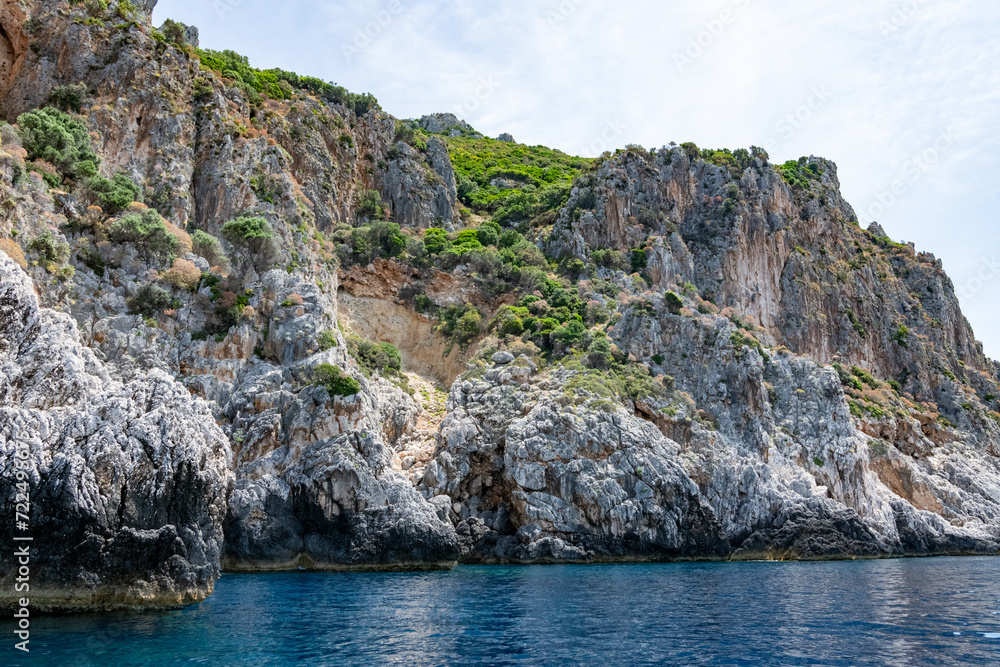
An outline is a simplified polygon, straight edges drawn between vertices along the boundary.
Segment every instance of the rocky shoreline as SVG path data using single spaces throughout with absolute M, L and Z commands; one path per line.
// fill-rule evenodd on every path
M 836 164 L 816 156 L 777 166 L 762 151 L 703 151 L 688 143 L 588 159 L 484 137 L 448 113 L 403 122 L 382 111 L 372 98 L 289 72 L 256 70 L 235 55 L 199 50 L 195 30 L 179 24 L 150 25 L 152 5 L 27 0 L 0 15 L 0 256 L 0 533 L 16 534 L 17 468 L 23 467 L 31 495 L 31 609 L 60 612 L 174 608 L 205 600 L 222 572 L 421 570 L 467 563 L 512 564 L 841 559 L 1000 554 L 1000 370 L 977 342 L 939 259 L 890 239 L 877 223 L 864 230 L 841 193 Z M 9 549 L 0 552 L 0 609 L 16 605 L 18 565 Z M 526 161 L 477 175 L 475 165 L 511 152 Z M 476 191 L 514 203 L 490 209 Z M 555 182 L 527 183 L 536 172 Z

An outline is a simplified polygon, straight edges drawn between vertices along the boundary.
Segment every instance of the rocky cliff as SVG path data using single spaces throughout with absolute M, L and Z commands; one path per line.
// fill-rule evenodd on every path
M 816 157 L 774 166 L 762 150 L 716 151 L 675 143 L 653 151 L 632 147 L 591 160 L 486 137 L 448 113 L 405 122 L 382 112 L 374 98 L 292 72 L 256 69 L 237 53 L 200 50 L 188 25 L 148 23 L 152 3 L 25 1 L 0 11 L 0 237 L 6 293 L 18 294 L 2 313 L 11 336 L 4 376 L 8 443 L 27 438 L 33 455 L 37 521 L 61 540 L 44 565 L 54 609 L 171 605 L 203 598 L 221 566 L 233 570 L 448 567 L 453 563 L 888 556 L 997 552 L 1000 547 L 1000 372 L 975 340 L 939 260 L 887 238 L 878 224 L 864 230 L 839 192 L 836 165 Z M 128 543 L 146 555 L 143 563 L 94 559 Z M 56 366 L 79 391 L 52 393 Z M 129 496 L 155 499 L 140 513 Z M 81 492 L 52 495 L 69 484 Z
M 213 591 L 224 541 L 223 526 L 233 482 L 229 444 L 204 402 L 194 398 L 169 376 L 157 370 L 139 374 L 126 383 L 116 379 L 90 349 L 82 346 L 76 324 L 67 315 L 40 309 L 29 278 L 5 255 L 0 255 L 0 504 L 4 534 L 32 537 L 18 546 L 30 545 L 30 576 L 18 574 L 24 561 L 7 548 L 0 557 L 0 607 L 14 607 L 18 598 L 29 597 L 35 610 L 103 610 L 175 607 L 200 601 Z M 30 586 L 15 592 L 15 576 Z M 16 512 L 22 513 L 26 526 L 15 526 Z

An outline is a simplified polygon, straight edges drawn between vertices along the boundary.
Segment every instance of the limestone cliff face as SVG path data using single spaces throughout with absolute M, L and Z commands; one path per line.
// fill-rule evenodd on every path
M 728 169 L 691 158 L 682 148 L 664 149 L 652 155 L 632 151 L 604 163 L 588 181 L 579 183 L 548 244 L 556 254 L 581 257 L 606 247 L 626 251 L 648 245 L 649 273 L 659 289 L 695 284 L 702 296 L 759 324 L 769 341 L 827 364 L 836 361 L 867 366 L 886 378 L 905 378 L 904 388 L 919 397 L 940 400 L 948 390 L 941 388 L 945 370 L 979 386 L 979 372 L 996 382 L 997 366 L 986 358 L 960 308 L 951 283 L 935 256 L 889 241 L 880 227 L 860 230 L 853 210 L 840 194 L 835 163 L 811 157 L 820 175 L 808 190 L 793 189 L 773 166 L 759 160 L 735 177 Z M 895 339 L 902 325 L 910 332 L 902 344 Z M 583 197 L 593 197 L 592 209 L 582 208 Z
M 150 0 L 130 15 L 127 6 L 29 0 L 0 9 L 0 110 L 11 124 L 0 126 L 0 263 L 19 297 L 3 314 L 12 322 L 39 322 L 5 353 L 6 442 L 28 436 L 50 531 L 76 552 L 53 551 L 52 608 L 100 608 L 183 604 L 207 595 L 220 566 L 237 570 L 439 567 L 456 562 L 584 562 L 619 559 L 899 556 L 909 554 L 996 553 L 1000 544 L 1000 377 L 962 316 L 950 282 L 935 257 L 889 240 L 877 225 L 863 231 L 840 194 L 835 164 L 812 157 L 784 173 L 760 156 L 724 168 L 688 148 L 628 149 L 582 173 L 564 204 L 521 227 L 545 254 L 532 265 L 607 317 L 586 334 L 607 336 L 615 363 L 639 371 L 640 392 L 621 392 L 598 362 L 527 333 L 498 335 L 493 316 L 539 287 L 527 280 L 518 290 L 484 277 L 494 266 L 462 256 L 435 264 L 419 252 L 340 267 L 337 257 L 355 257 L 354 231 L 384 211 L 404 228 L 394 243 L 410 243 L 428 226 L 458 232 L 471 217 L 459 202 L 448 135 L 482 139 L 458 119 L 439 113 L 407 126 L 381 111 L 296 89 L 285 99 L 256 98 L 231 75 L 204 69 L 191 45 L 171 43 L 149 26 Z M 84 83 L 78 120 L 87 127 L 104 177 L 124 172 L 142 191 L 124 212 L 101 211 L 78 182 L 52 183 L 51 165 L 30 160 L 15 123 L 19 114 L 47 104 L 55 87 Z M 347 329 L 399 347 L 404 369 L 436 380 L 448 394 L 447 404 L 429 409 L 422 392 L 365 367 L 350 352 Z M 204 259 L 185 238 L 199 230 L 220 238 L 224 223 L 242 214 L 266 218 L 276 236 L 273 256 L 259 257 L 223 239 L 220 249 L 231 261 Z M 177 240 L 176 265 L 108 234 L 122 216 L 151 209 L 164 216 Z M 438 331 L 468 303 L 484 316 L 460 343 Z M 337 397 L 314 379 L 328 364 L 358 383 L 357 394 Z M 578 260 L 585 272 L 568 280 L 549 270 L 560 260 Z M 142 306 L 154 284 L 168 299 L 153 315 Z M 46 311 L 33 304 L 30 285 L 5 257 L 22 262 Z M 128 547 L 148 555 L 148 562 L 124 564 L 115 556 Z M 77 395 L 48 377 L 62 363 Z M 436 135 L 421 143 L 406 133 L 416 125 Z M 144 514 L 134 493 L 156 499 Z M 77 484 L 70 500 L 51 490 Z M 193 506 L 169 504 L 177 493 Z
M 228 442 L 206 405 L 161 371 L 152 370 L 124 383 L 116 379 L 81 341 L 75 323 L 66 315 L 40 309 L 30 279 L 10 260 L 0 253 L 0 505 L 4 535 L 30 536 L 30 596 L 15 594 L 14 577 L 19 565 L 10 548 L 0 555 L 1 606 L 15 606 L 16 597 L 29 597 L 36 610 L 83 611 L 177 607 L 202 600 L 211 593 L 218 575 L 227 501 L 233 482 Z M 19 469 L 30 492 L 30 507 L 25 531 L 14 528 Z

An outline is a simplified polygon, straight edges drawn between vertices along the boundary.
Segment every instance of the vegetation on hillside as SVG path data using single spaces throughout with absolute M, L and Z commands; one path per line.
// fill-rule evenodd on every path
M 250 65 L 247 57 L 230 50 L 218 51 L 197 49 L 197 54 L 201 62 L 202 67 L 217 72 L 224 78 L 231 80 L 248 95 L 248 99 L 253 103 L 259 102 L 261 93 L 275 100 L 287 100 L 293 98 L 297 90 L 304 90 L 328 102 L 351 108 L 357 115 L 363 115 L 373 109 L 377 110 L 381 109 L 376 98 L 368 93 L 361 94 L 351 93 L 344 87 L 329 83 L 315 77 L 303 76 L 277 68 L 265 70 L 255 68 Z
M 573 157 L 559 151 L 539 146 L 530 146 L 471 136 L 446 137 L 456 175 L 459 199 L 473 210 L 491 215 L 498 224 L 509 226 L 526 222 L 561 207 L 567 200 L 575 178 L 592 166 L 594 159 Z

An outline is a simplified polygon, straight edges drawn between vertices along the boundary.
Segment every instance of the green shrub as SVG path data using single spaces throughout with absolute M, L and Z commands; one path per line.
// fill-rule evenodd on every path
M 147 318 L 174 306 L 175 301 L 169 291 L 155 284 L 147 283 L 140 288 L 127 302 L 131 314 L 140 314 Z
M 893 336 L 893 340 L 900 346 L 908 349 L 910 329 L 905 325 L 901 325 L 897 331 Z
M 599 335 L 594 338 L 588 349 L 587 360 L 589 365 L 596 369 L 606 369 L 612 362 L 612 350 L 611 343 L 605 335 Z
M 367 264 L 377 257 L 394 258 L 400 256 L 408 247 L 408 240 L 401 232 L 399 225 L 392 222 L 379 220 L 352 230 L 350 238 L 350 246 L 354 261 L 363 264 Z M 420 252 L 420 248 L 414 248 L 414 252 Z
M 424 294 L 419 294 L 414 297 L 414 309 L 419 313 L 430 313 L 434 308 L 434 304 L 432 300 Z
M 701 152 L 701 158 L 707 162 L 718 166 L 725 167 L 733 178 L 739 178 L 743 171 L 754 163 L 750 152 L 745 149 L 737 149 L 735 152 L 728 149 L 706 149 Z M 731 194 L 734 200 L 738 189 L 738 185 L 736 192 Z
M 139 213 L 129 214 L 114 222 L 108 230 L 109 239 L 117 243 L 126 243 L 134 245 L 145 258 L 166 260 L 176 255 L 179 249 L 179 242 L 177 238 L 168 232 L 165 222 L 155 210 L 150 209 Z
M 255 269 L 259 270 L 272 264 L 277 256 L 277 246 L 273 229 L 268 221 L 261 217 L 240 216 L 226 223 L 221 230 L 224 239 L 237 248 L 245 251 Z
M 629 259 L 620 251 L 609 249 L 599 249 L 592 253 L 591 258 L 595 263 L 598 266 L 616 271 L 627 271 L 631 266 Z
M 807 158 L 803 157 L 798 160 L 789 160 L 777 169 L 782 176 L 793 188 L 800 189 L 809 189 L 811 180 L 818 180 L 822 172 L 817 163 L 809 163 Z
M 58 240 L 52 232 L 47 231 L 33 240 L 28 244 L 27 249 L 37 253 L 42 260 L 48 263 L 61 263 L 68 257 L 70 250 L 69 245 Z
M 18 117 L 19 134 L 30 159 L 35 160 L 40 159 L 55 165 L 64 176 L 73 179 L 96 175 L 99 159 L 92 146 L 92 140 L 85 125 L 52 106 L 25 113 Z
M 425 231 L 423 240 L 427 252 L 433 254 L 439 254 L 450 247 L 451 243 L 445 230 L 438 228 L 430 228 Z
M 470 309 L 457 321 L 456 334 L 460 342 L 465 343 L 469 342 L 481 332 L 482 324 L 482 316 L 477 309 Z
M 554 330 L 552 334 L 553 339 L 567 347 L 570 347 L 582 341 L 587 329 L 581 322 L 576 321 L 572 321 Z
M 339 367 L 329 364 L 320 364 L 312 370 L 312 385 L 325 387 L 331 396 L 352 396 L 357 394 L 361 391 L 360 382 L 345 374 Z
M 381 194 L 376 190 L 368 190 L 362 194 L 358 205 L 357 212 L 359 217 L 373 220 L 382 218 L 384 214 L 381 202 Z
M 483 244 L 479 240 L 479 235 L 478 230 L 463 230 L 458 233 L 454 243 L 454 248 L 456 252 L 464 253 L 483 248 Z
M 166 19 L 161 27 L 164 36 L 168 41 L 177 45 L 182 46 L 187 43 L 184 25 L 170 19 Z
M 694 142 L 686 142 L 679 145 L 681 146 L 690 161 L 694 161 L 698 159 L 702 156 L 702 152 Z
M 501 249 L 509 249 L 514 248 L 526 242 L 524 236 L 515 230 L 505 230 L 500 235 L 497 241 L 497 247 Z
M 502 229 L 499 224 L 493 221 L 486 221 L 481 225 L 477 231 L 477 239 L 481 245 L 486 247 L 491 246 L 495 246 L 498 244 L 500 235 L 502 233 Z
M 394 377 L 400 373 L 402 361 L 400 352 L 396 346 L 387 342 L 377 343 L 353 334 L 347 338 L 348 350 L 366 376 L 370 376 L 374 371 L 386 377 Z
M 427 148 L 427 143 L 424 138 L 426 136 L 421 129 L 411 124 L 413 122 L 397 121 L 394 142 L 402 142 L 406 143 L 420 151 L 425 151 Z
M 199 49 L 197 53 L 203 67 L 217 72 L 226 78 L 233 80 L 235 85 L 257 99 L 262 92 L 274 99 L 290 99 L 295 89 L 304 89 L 328 102 L 344 106 L 360 116 L 373 109 L 378 110 L 380 107 L 375 97 L 369 94 L 352 94 L 344 88 L 313 77 L 303 76 L 279 69 L 261 70 L 251 67 L 247 58 L 229 50 L 219 52 Z
M 631 254 L 630 258 L 632 271 L 634 273 L 642 273 L 646 270 L 648 262 L 648 257 L 645 249 L 636 249 L 631 251 Z
M 134 201 L 140 201 L 141 188 L 123 173 L 118 173 L 110 180 L 97 176 L 92 177 L 87 181 L 87 186 L 96 201 L 106 213 L 113 215 L 126 209 Z
M 465 349 L 481 332 L 483 327 L 483 316 L 471 303 L 463 306 L 453 306 L 441 312 L 440 316 L 442 321 L 438 329 L 452 342 Z
M 865 384 L 874 389 L 878 389 L 881 387 L 881 383 L 873 376 L 870 373 L 859 367 L 855 366 L 851 368 L 851 373 Z
M 675 315 L 679 315 L 684 305 L 683 300 L 673 292 L 669 291 L 665 293 L 665 301 L 669 312 Z
M 276 176 L 262 172 L 255 175 L 250 178 L 250 186 L 254 193 L 259 200 L 276 206 L 281 200 L 284 188 L 281 180 Z
M 867 332 L 865 327 L 859 320 L 853 310 L 847 309 L 845 312 L 852 326 L 861 338 L 867 338 Z
M 586 265 L 580 260 L 576 258 L 568 259 L 564 264 L 564 269 L 568 277 L 575 282 L 586 272 Z
M 87 94 L 87 88 L 85 84 L 81 83 L 76 85 L 60 86 L 56 87 L 50 95 L 49 99 L 55 106 L 64 111 L 69 112 L 80 113 Z
M 494 221 L 502 224 L 530 220 L 544 213 L 556 211 L 567 201 L 574 179 L 593 164 L 592 159 L 572 157 L 558 151 L 538 146 L 534 147 L 469 136 L 445 137 L 455 170 L 460 200 L 472 209 L 493 213 Z M 506 181 L 503 187 L 494 183 L 498 180 Z
M 229 263 L 223 251 L 219 239 L 201 230 L 196 230 L 192 236 L 192 251 L 197 255 L 205 259 L 211 267 L 224 267 Z
M 332 349 L 338 346 L 338 343 L 336 335 L 333 331 L 325 330 L 319 334 L 317 341 L 320 351 L 326 351 Z

